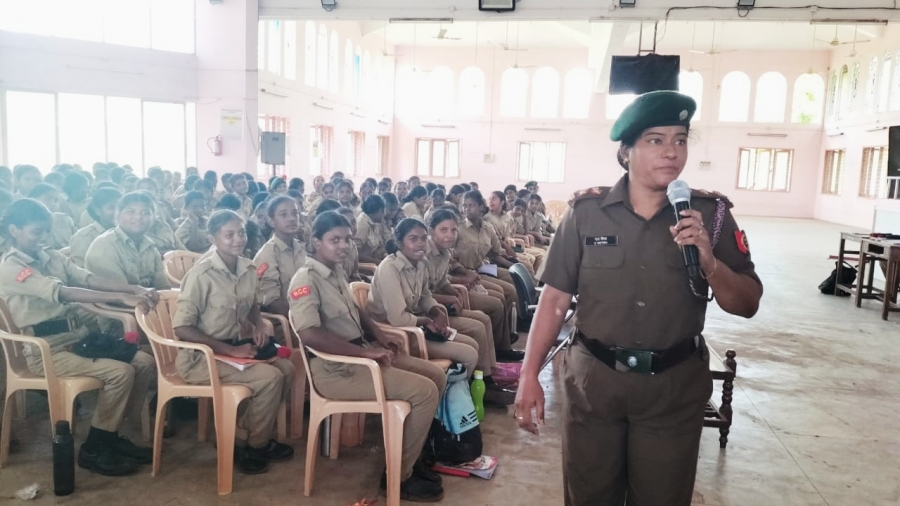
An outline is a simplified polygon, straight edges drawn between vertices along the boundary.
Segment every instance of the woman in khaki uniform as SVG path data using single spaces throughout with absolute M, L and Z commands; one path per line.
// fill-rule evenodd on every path
M 351 241 L 350 249 L 348 253 L 348 257 L 343 265 L 349 281 L 351 282 L 368 281 L 368 279 L 363 277 L 359 270 L 360 265 L 358 248 L 355 241 Z M 351 225 L 351 232 L 355 237 L 356 231 L 356 218 L 351 208 L 342 207 L 336 210 L 339 214 L 347 218 Z
M 181 340 L 208 345 L 215 354 L 244 358 L 254 358 L 259 347 L 266 345 L 270 339 L 257 302 L 257 280 L 256 269 L 251 261 L 241 256 L 247 240 L 243 219 L 233 211 L 221 210 L 211 215 L 208 228 L 216 252 L 193 266 L 182 282 L 177 312 L 172 321 L 175 333 Z M 294 368 L 289 359 L 277 358 L 268 363 L 258 363 L 241 371 L 223 362 L 216 362 L 218 375 L 223 382 L 248 386 L 253 392 L 238 423 L 247 438 L 238 442 L 235 452 L 235 462 L 240 470 L 248 474 L 258 474 L 267 471 L 267 462 L 291 459 L 294 452 L 291 446 L 274 441 L 273 437 L 278 409 L 292 383 Z M 189 350 L 180 350 L 176 359 L 176 369 L 188 383 L 208 383 L 209 372 L 202 354 Z M 238 344 L 243 337 L 252 337 L 252 344 Z
M 426 260 L 427 229 L 421 221 L 407 217 L 395 227 L 393 239 L 388 242 L 386 249 L 389 254 L 376 270 L 369 295 L 369 311 L 374 319 L 398 327 L 425 327 L 431 331 L 449 337 L 449 321 L 444 309 L 433 297 L 428 287 L 428 269 Z M 478 359 L 479 344 L 472 338 L 458 332 L 453 341 L 440 342 L 427 340 L 426 345 L 429 357 L 447 359 L 463 364 L 469 376 L 473 375 Z
M 420 220 L 424 220 L 425 207 L 428 196 L 427 191 L 424 187 L 416 186 L 410 190 L 407 196 L 402 199 L 403 204 L 401 208 L 406 218 L 414 218 Z
M 335 212 L 325 212 L 314 220 L 313 231 L 314 253 L 292 279 L 289 290 L 291 323 L 303 345 L 322 352 L 374 360 L 382 366 L 381 373 L 387 399 L 408 401 L 412 409 L 405 421 L 401 462 L 401 499 L 415 501 L 437 501 L 443 496 L 440 478 L 416 461 L 422 451 L 441 395 L 446 385 L 445 373 L 431 362 L 400 353 L 402 343 L 380 331 L 366 312 L 359 311 L 353 299 L 342 265 L 351 243 L 350 222 Z M 363 366 L 328 362 L 318 358 L 311 358 L 310 373 L 317 389 L 328 398 L 344 400 L 369 400 L 374 398 L 371 373 Z M 386 477 L 382 476 L 381 488 L 386 490 Z
M 317 199 L 323 198 L 322 191 L 322 187 L 325 183 L 325 178 L 322 176 L 316 176 L 313 181 L 313 191 L 306 197 L 307 201 L 307 204 L 313 204 Z
M 117 476 L 133 473 L 139 464 L 149 463 L 152 459 L 151 449 L 137 447 L 117 432 L 126 414 L 137 422 L 150 383 L 155 376 L 154 360 L 150 355 L 137 351 L 130 363 L 105 358 L 95 359 L 85 358 L 68 351 L 72 346 L 92 334 L 101 333 L 97 319 L 83 310 L 79 303 L 117 302 L 149 309 L 158 298 L 155 291 L 103 278 L 79 267 L 56 251 L 42 247 L 51 229 L 51 214 L 43 204 L 31 199 L 22 199 L 12 204 L 0 220 L 0 232 L 9 242 L 11 247 L 0 262 L 0 296 L 6 304 L 15 324 L 23 334 L 43 338 L 50 346 L 53 365 L 57 376 L 85 376 L 97 378 L 105 384 L 100 392 L 87 439 L 80 449 L 78 457 L 79 466 L 104 475 Z M 44 371 L 40 354 L 28 347 L 26 351 L 28 368 L 35 374 L 42 375 Z
M 65 177 L 62 188 L 63 193 L 65 194 L 68 213 L 73 220 L 75 224 L 81 228 L 81 218 L 86 210 L 90 203 L 90 182 L 82 174 L 74 172 L 69 172 Z
M 532 255 L 530 249 L 524 247 L 522 253 L 517 253 L 509 243 L 515 225 L 512 219 L 506 212 L 506 204 L 504 196 L 502 192 L 496 191 L 491 193 L 488 199 L 488 211 L 484 216 L 484 221 L 493 226 L 499 237 L 500 241 L 500 245 L 506 256 L 517 258 L 526 268 L 533 277 L 537 268 L 536 261 L 536 257 Z
M 85 256 L 85 268 L 97 275 L 125 283 L 159 289 L 167 289 L 171 286 L 165 274 L 160 253 L 152 240 L 145 235 L 155 219 L 155 205 L 150 196 L 142 192 L 132 192 L 122 197 L 118 204 L 117 226 L 103 233 L 93 241 Z
M 288 289 L 292 276 L 305 264 L 307 256 L 305 245 L 295 238 L 299 222 L 300 214 L 295 201 L 290 196 L 277 196 L 269 202 L 267 208 L 268 221 L 273 230 L 273 237 L 264 244 L 253 260 L 257 268 L 257 275 L 259 280 L 257 296 L 263 311 L 288 316 L 289 307 L 288 298 Z
M 207 220 L 206 215 L 207 202 L 202 193 L 198 191 L 189 191 L 184 198 L 184 208 L 183 213 L 185 217 L 176 230 L 175 235 L 176 239 L 181 242 L 185 249 L 197 253 L 204 253 L 209 249 L 210 243 L 207 231 Z
M 70 259 L 80 267 L 84 267 L 85 257 L 91 244 L 99 235 L 116 226 L 117 204 L 122 195 L 119 191 L 111 188 L 101 188 L 95 192 L 86 210 L 94 221 L 91 225 L 82 228 L 73 235 L 70 245 Z
M 65 213 L 58 212 L 60 197 L 60 192 L 53 186 L 46 183 L 39 183 L 32 188 L 28 195 L 28 197 L 38 201 L 46 206 L 52 213 L 52 224 L 50 236 L 46 247 L 56 250 L 69 246 L 71 242 L 72 237 L 77 230 L 71 217 Z
M 385 243 L 392 237 L 391 230 L 384 224 L 385 214 L 385 201 L 380 195 L 372 195 L 365 200 L 362 205 L 362 212 L 356 220 L 356 231 L 353 239 L 358 248 L 360 262 L 378 264 L 383 260 L 386 254 L 384 250 Z

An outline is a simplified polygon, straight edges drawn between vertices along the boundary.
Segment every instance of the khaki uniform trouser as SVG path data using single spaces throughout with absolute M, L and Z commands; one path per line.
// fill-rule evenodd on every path
M 403 433 L 403 444 L 401 462 L 401 480 L 405 480 L 411 476 L 413 467 L 424 447 L 440 398 L 446 385 L 446 375 L 439 367 L 424 360 L 406 355 L 397 355 L 392 367 L 381 367 L 381 374 L 387 400 L 407 400 L 411 405 L 411 411 L 405 421 Z M 366 366 L 329 362 L 319 358 L 315 358 L 310 361 L 311 375 L 315 386 L 322 395 L 331 399 L 354 401 L 371 400 L 375 398 L 372 374 Z
M 486 375 L 490 375 L 492 370 L 496 365 L 496 352 L 495 350 L 491 318 L 481 311 L 463 310 L 461 316 L 455 316 L 449 318 L 450 327 L 454 328 L 460 333 L 470 337 L 476 341 L 477 345 L 478 357 L 476 365 L 479 370 L 483 371 Z
M 562 369 L 563 395 L 563 465 L 565 500 L 567 506 L 620 506 L 626 504 L 644 506 L 690 506 L 694 484 L 704 412 L 712 391 L 712 382 L 707 360 L 697 353 L 680 364 L 660 374 L 648 375 L 615 371 L 594 358 L 581 343 L 567 349 Z
M 512 349 L 510 341 L 510 334 L 514 331 L 512 319 L 512 310 L 517 307 L 518 296 L 509 271 L 498 267 L 498 278 L 482 277 L 481 284 L 494 296 L 501 297 L 504 304 L 506 330 L 499 337 L 495 329 L 495 344 L 498 350 L 508 350 Z M 472 309 L 476 309 L 474 305 Z
M 439 342 L 425 340 L 429 359 L 447 359 L 464 365 L 467 373 L 467 377 L 471 377 L 474 372 L 479 356 L 479 345 L 477 341 L 471 337 L 462 333 L 461 329 L 457 329 L 458 332 L 453 341 Z
M 51 354 L 54 370 L 58 376 L 84 376 L 96 378 L 102 381 L 104 385 L 100 392 L 91 425 L 104 431 L 117 432 L 127 411 L 134 422 L 140 420 L 140 415 L 149 387 L 155 376 L 155 362 L 152 356 L 140 351 L 136 353 L 130 364 L 111 359 L 92 359 L 84 358 L 67 351 L 60 351 Z M 44 371 L 40 355 L 27 356 L 27 366 L 34 374 L 43 375 Z
M 264 447 L 273 436 L 279 407 L 291 385 L 294 372 L 293 364 L 285 358 L 279 358 L 271 363 L 258 363 L 241 371 L 227 364 L 216 362 L 218 376 L 222 383 L 243 385 L 250 388 L 252 395 L 242 407 L 243 412 L 238 414 L 238 427 L 247 433 L 246 444 L 254 448 Z M 209 373 L 204 355 L 187 350 L 180 350 L 176 359 L 176 370 L 188 383 L 201 384 L 209 383 Z
M 507 349 L 510 347 L 509 342 L 509 321 L 510 314 L 504 302 L 505 298 L 502 291 L 494 291 L 484 286 L 489 292 L 485 294 L 478 293 L 472 290 L 469 291 L 469 299 L 471 310 L 482 312 L 490 318 L 493 335 L 494 345 L 495 349 Z

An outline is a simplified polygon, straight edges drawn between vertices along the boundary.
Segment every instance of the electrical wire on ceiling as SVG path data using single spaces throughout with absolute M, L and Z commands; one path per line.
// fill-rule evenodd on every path
M 861 11 L 865 10 L 886 11 L 893 11 L 898 10 L 897 4 L 897 0 L 892 0 L 892 7 L 878 6 L 831 7 L 814 4 L 802 6 L 756 6 L 751 10 L 803 10 L 808 11 L 813 9 L 827 11 Z M 734 10 L 735 6 L 710 6 L 698 5 L 700 6 L 672 7 L 666 10 L 665 18 L 668 19 L 671 13 L 675 11 L 706 10 Z M 743 15 L 739 14 L 742 17 L 746 17 L 749 13 L 750 9 L 742 10 Z

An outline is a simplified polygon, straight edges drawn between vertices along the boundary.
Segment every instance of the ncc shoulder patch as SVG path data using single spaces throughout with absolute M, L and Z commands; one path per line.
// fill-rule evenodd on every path
M 290 297 L 294 300 L 304 297 L 310 294 L 310 287 L 308 284 L 307 286 L 303 286 L 297 288 L 291 292 Z
M 269 263 L 263 263 L 258 267 L 256 272 L 258 277 L 260 277 L 267 271 L 269 267 Z
M 699 189 L 692 189 L 691 197 L 693 198 L 720 199 L 726 202 L 727 208 L 729 209 L 733 207 L 733 205 L 729 198 L 725 195 L 719 192 L 715 191 L 710 191 Z
M 580 190 L 573 194 L 568 201 L 568 206 L 573 206 L 578 201 L 591 198 L 598 198 L 604 196 L 608 191 L 610 187 L 593 187 Z
M 737 246 L 740 251 L 745 254 L 750 254 L 749 244 L 746 233 L 742 230 L 740 231 L 735 231 L 734 233 Z
M 22 283 L 26 280 L 33 275 L 33 270 L 29 267 L 27 267 L 24 269 L 17 275 L 16 280 L 17 282 Z

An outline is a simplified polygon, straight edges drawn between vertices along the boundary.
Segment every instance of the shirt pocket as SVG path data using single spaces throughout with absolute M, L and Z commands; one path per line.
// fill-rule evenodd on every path
M 350 310 L 346 302 L 342 299 L 336 299 L 336 300 L 321 304 L 322 313 L 323 313 L 327 320 L 336 319 L 342 319 L 349 318 Z
M 620 246 L 585 246 L 583 250 L 581 265 L 583 269 L 589 269 L 593 270 L 598 269 L 608 270 L 613 269 L 619 269 L 623 267 L 625 260 L 625 250 Z
M 208 303 L 210 307 L 222 311 L 235 312 L 238 308 L 237 300 L 234 294 L 215 292 L 210 294 Z

